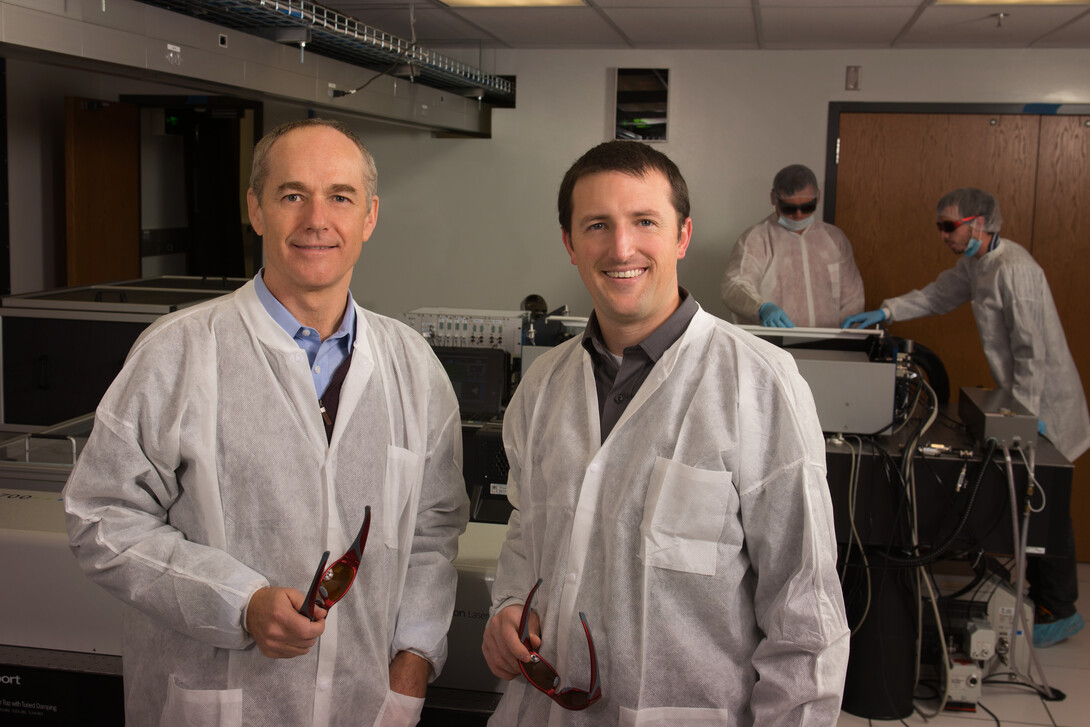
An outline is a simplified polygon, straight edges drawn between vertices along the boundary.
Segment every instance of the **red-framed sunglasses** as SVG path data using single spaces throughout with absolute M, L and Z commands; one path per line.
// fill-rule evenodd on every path
M 951 233 L 966 223 L 982 215 L 972 215 L 956 221 L 950 220 L 941 220 L 936 222 L 936 226 L 940 232 Z
M 530 652 L 531 658 L 530 662 L 519 662 L 520 669 L 529 683 L 552 699 L 563 708 L 571 710 L 583 710 L 601 698 L 602 694 L 597 665 L 596 652 L 584 612 L 578 613 L 587 638 L 590 658 L 591 682 L 590 689 L 586 691 L 570 687 L 558 688 L 561 680 L 555 669 L 531 647 L 528 633 L 530 605 L 538 588 L 543 580 L 539 579 L 525 600 L 519 627 L 520 640 Z
M 325 551 L 318 566 L 302 607 L 299 612 L 314 622 L 313 607 L 316 605 L 328 610 L 346 594 L 354 581 L 368 536 L 371 516 L 371 506 L 366 506 L 363 524 L 351 548 L 339 559 L 326 568 L 326 563 L 330 555 L 329 551 Z

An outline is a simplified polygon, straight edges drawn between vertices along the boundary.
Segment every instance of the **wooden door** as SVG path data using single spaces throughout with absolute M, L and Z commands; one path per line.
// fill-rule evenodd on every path
M 1090 137 L 1090 116 L 1043 116 L 1041 123 L 1032 252 L 1045 271 L 1064 329 L 1068 344 L 1081 375 L 1083 391 L 1090 392 L 1090 327 L 1087 321 L 1087 287 L 1090 283 Z M 1090 561 L 1090 452 L 1076 459 L 1071 504 L 1079 560 Z
M 1037 120 L 1035 116 L 1010 115 L 998 116 L 976 115 L 849 113 L 840 116 L 840 156 L 837 174 L 836 221 L 852 243 L 865 287 L 866 309 L 878 308 L 882 300 L 922 287 L 957 262 L 935 229 L 935 205 L 943 193 L 962 186 L 982 187 L 996 195 L 1004 214 L 1004 236 L 1024 241 L 1031 232 L 1033 205 L 1032 191 L 1036 172 Z M 947 315 L 893 323 L 891 332 L 932 348 L 942 360 L 950 377 L 952 397 L 960 386 L 994 386 L 978 339 L 970 306 L 965 306 Z
M 66 216 L 67 286 L 138 278 L 140 273 L 139 121 L 138 108 L 130 104 L 66 97 Z
M 1090 238 L 1090 128 L 1085 117 L 1018 114 L 842 113 L 840 117 L 835 220 L 851 240 L 865 286 L 867 310 L 878 307 L 882 300 L 924 286 L 957 261 L 934 229 L 935 205 L 944 192 L 970 185 L 995 194 L 1003 214 L 1003 236 L 1021 243 L 1039 260 L 1049 280 L 1073 355 L 1085 381 L 1090 372 L 1090 339 L 1080 313 L 1086 306 L 1080 301 L 1090 273 L 1087 249 Z M 994 386 L 981 348 L 970 306 L 964 306 L 951 314 L 891 324 L 891 332 L 933 348 L 947 367 L 953 397 L 961 386 Z M 1076 463 L 1072 502 L 1079 559 L 1090 562 L 1090 456 L 1085 455 Z

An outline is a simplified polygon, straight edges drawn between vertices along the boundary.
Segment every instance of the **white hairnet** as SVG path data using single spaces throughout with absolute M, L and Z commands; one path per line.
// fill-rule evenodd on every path
M 936 208 L 936 215 L 940 215 L 945 208 L 952 206 L 957 208 L 961 217 L 980 216 L 984 219 L 984 229 L 988 232 L 998 232 L 1002 225 L 1002 216 L 998 203 L 992 194 L 979 189 L 968 187 L 954 190 L 941 197 Z

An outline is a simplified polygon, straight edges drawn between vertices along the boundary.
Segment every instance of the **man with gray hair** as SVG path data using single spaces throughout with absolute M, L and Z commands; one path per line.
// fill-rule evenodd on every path
M 854 260 L 851 244 L 841 230 L 818 219 L 816 213 L 820 198 L 816 176 L 807 166 L 795 164 L 781 169 L 775 176 L 770 196 L 774 211 L 769 217 L 745 231 L 732 248 L 722 283 L 721 294 L 736 323 L 760 324 L 772 327 L 836 327 L 844 317 L 862 311 L 864 302 L 863 282 Z
M 250 222 L 262 239 L 265 267 L 233 294 L 163 317 L 141 335 L 97 410 L 95 428 L 64 490 L 70 544 L 86 575 L 127 604 L 123 660 L 128 725 L 363 725 L 406 727 L 418 721 L 427 682 L 443 665 L 456 585 L 453 558 L 469 512 L 461 464 L 460 417 L 450 381 L 427 343 L 407 326 L 358 307 L 348 290 L 354 266 L 378 219 L 375 162 L 356 134 L 339 122 L 311 119 L 281 125 L 257 144 L 247 199 Z
M 995 383 L 1038 416 L 1040 433 L 1046 436 L 1067 459 L 1073 461 L 1090 447 L 1090 416 L 1082 387 L 1044 271 L 1024 247 L 999 235 L 1003 217 L 993 194 L 974 188 L 959 188 L 941 197 L 936 207 L 936 223 L 944 243 L 960 258 L 955 266 L 941 273 L 936 280 L 923 288 L 882 302 L 881 308 L 845 318 L 843 327 L 867 327 L 885 321 L 906 320 L 949 312 L 971 301 L 978 332 Z M 1033 642 L 1039 647 L 1048 647 L 1083 629 L 1083 621 L 1075 609 L 1077 586 L 1073 532 L 1069 519 L 1062 552 L 1028 560 L 1031 597 L 1038 606 Z

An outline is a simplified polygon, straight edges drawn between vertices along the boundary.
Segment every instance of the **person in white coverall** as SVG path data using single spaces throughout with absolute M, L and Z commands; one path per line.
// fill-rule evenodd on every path
M 1001 210 L 993 195 L 975 188 L 961 188 L 948 193 L 937 203 L 936 220 L 943 241 L 960 259 L 924 288 L 882 302 L 881 308 L 845 318 L 844 327 L 866 327 L 885 321 L 902 320 L 947 313 L 971 301 L 981 344 L 996 384 L 1012 395 L 1039 418 L 1039 430 L 1072 462 L 1090 447 L 1090 415 L 1077 368 L 1067 345 L 1061 322 L 1042 268 L 1024 247 L 999 235 L 1002 223 Z M 1046 648 L 1083 628 L 1083 620 L 1076 611 L 1077 583 L 1074 536 L 1069 520 L 1062 552 L 1027 560 L 1030 595 L 1038 606 L 1034 635 L 1035 645 Z
M 825 448 L 811 393 L 787 353 L 704 312 L 677 280 L 677 260 L 685 256 L 692 232 L 687 187 L 675 164 L 655 149 L 636 142 L 608 142 L 585 153 L 565 175 L 558 201 L 563 242 L 595 305 L 584 337 L 570 340 L 536 360 L 518 387 L 504 418 L 504 440 L 510 467 L 508 494 L 513 510 L 492 591 L 493 608 L 482 648 L 493 674 L 511 681 L 490 725 L 833 725 L 838 718 L 850 638 L 837 574 L 832 506 L 825 478 Z M 556 689 L 584 690 L 582 710 L 570 710 L 527 682 L 521 671 L 540 668 L 528 645 L 558 672 Z M 525 642 L 518 632 L 523 606 L 538 578 Z M 598 685 L 592 683 L 591 642 L 596 655 Z
M 96 412 L 95 428 L 64 490 L 71 545 L 85 574 L 126 603 L 123 654 L 126 720 L 130 725 L 414 725 L 418 720 L 428 679 L 442 669 L 457 582 L 452 560 L 469 512 L 461 466 L 460 422 L 455 396 L 440 364 L 422 338 L 408 327 L 355 306 L 349 291 L 352 269 L 378 218 L 374 161 L 356 135 L 340 123 L 313 119 L 281 125 L 257 145 L 248 199 L 251 224 L 262 237 L 266 264 L 258 276 L 234 293 L 164 317 L 142 334 Z M 349 549 L 370 506 L 372 521 L 354 585 L 329 611 L 315 606 L 315 622 L 298 613 L 323 550 L 336 560 Z
M 855 262 L 850 242 L 841 230 L 818 219 L 816 212 L 820 199 L 817 178 L 807 166 L 790 164 L 775 175 L 770 195 L 774 210 L 769 217 L 746 230 L 732 248 L 722 282 L 721 295 L 735 323 L 760 324 L 771 327 L 838 327 L 844 317 L 862 311 L 864 304 L 863 282 Z

